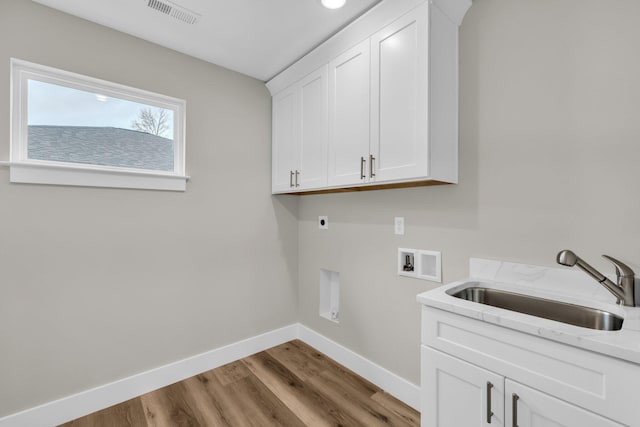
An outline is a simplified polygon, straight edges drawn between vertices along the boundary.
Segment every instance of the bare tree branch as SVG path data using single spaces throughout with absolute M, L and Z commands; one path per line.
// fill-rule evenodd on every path
M 150 108 L 144 108 L 139 111 L 138 118 L 132 122 L 131 127 L 136 130 L 158 136 L 162 136 L 169 128 L 169 117 L 167 110 L 159 108 L 155 111 Z

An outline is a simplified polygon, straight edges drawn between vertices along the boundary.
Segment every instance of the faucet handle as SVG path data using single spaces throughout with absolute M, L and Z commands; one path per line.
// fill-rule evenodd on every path
M 623 277 L 634 277 L 635 274 L 633 270 L 625 264 L 618 260 L 607 255 L 602 255 L 602 257 L 613 263 L 616 269 L 616 273 L 618 278 Z

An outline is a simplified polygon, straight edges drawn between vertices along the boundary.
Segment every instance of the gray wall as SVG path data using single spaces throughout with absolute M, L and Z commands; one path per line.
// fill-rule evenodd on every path
M 299 243 L 299 307 L 303 323 L 418 385 L 419 379 L 420 310 L 414 295 L 438 284 L 395 276 L 397 247 L 442 250 L 444 283 L 467 277 L 469 256 L 553 266 L 557 251 L 570 247 L 594 265 L 611 273 L 611 267 L 598 256 L 607 252 L 640 270 L 640 197 L 638 193 L 640 150 L 640 3 L 636 0 L 605 2 L 598 0 L 475 0 L 460 29 L 460 185 L 302 197 L 300 204 Z M 340 271 L 341 291 L 341 320 L 339 326 L 318 317 L 318 280 L 320 267 Z M 406 236 L 393 235 L 393 216 L 406 217 Z M 320 231 L 316 225 L 317 215 L 329 215 L 330 230 Z
M 414 295 L 438 284 L 395 276 L 397 247 L 442 250 L 444 282 L 466 277 L 469 256 L 553 266 L 556 251 L 570 247 L 598 267 L 609 269 L 598 255 L 609 252 L 640 271 L 640 201 L 635 191 L 640 175 L 637 165 L 640 149 L 640 61 L 638 54 L 640 4 L 635 0 L 604 2 L 597 0 L 475 0 L 461 27 L 460 185 L 304 197 L 270 196 L 270 100 L 263 83 L 23 0 L 1 0 L 0 9 L 0 95 L 0 129 L 5 129 L 5 142 L 0 144 L 0 159 L 8 159 L 9 95 L 8 57 L 16 57 L 188 100 L 187 167 L 193 178 L 186 193 L 17 185 L 8 184 L 8 169 L 0 167 L 0 407 L 1 416 L 282 326 L 298 320 L 416 384 L 419 380 L 419 308 Z M 338 326 L 318 316 L 319 268 L 341 272 L 341 321 Z M 406 236 L 393 235 L 393 216 L 406 217 Z M 317 215 L 329 215 L 330 229 L 319 232 L 316 223 Z
M 8 184 L 8 168 L 0 166 L 0 417 L 48 401 L 289 324 L 297 320 L 297 199 L 270 196 L 270 97 L 263 83 L 47 8 L 26 0 L 1 0 L 0 5 L 0 143 L 0 160 L 9 159 L 9 57 L 15 57 L 184 99 L 187 103 L 187 172 L 193 177 L 185 193 Z

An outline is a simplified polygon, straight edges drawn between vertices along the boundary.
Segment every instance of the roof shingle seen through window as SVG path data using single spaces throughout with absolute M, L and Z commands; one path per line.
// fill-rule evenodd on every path
M 139 131 L 110 127 L 56 126 L 32 125 L 28 127 L 28 159 L 97 165 L 163 171 L 174 171 L 174 148 L 172 140 Z

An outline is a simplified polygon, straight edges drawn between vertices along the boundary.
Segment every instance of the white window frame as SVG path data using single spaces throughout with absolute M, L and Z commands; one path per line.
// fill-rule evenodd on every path
M 186 191 L 186 182 L 189 178 L 185 173 L 185 123 L 186 101 L 62 70 L 17 59 L 11 57 L 11 111 L 10 182 L 79 186 L 125 188 L 182 191 Z M 120 167 L 82 164 L 32 159 L 28 159 L 28 80 L 34 80 L 122 99 L 174 111 L 174 171 L 158 171 Z

